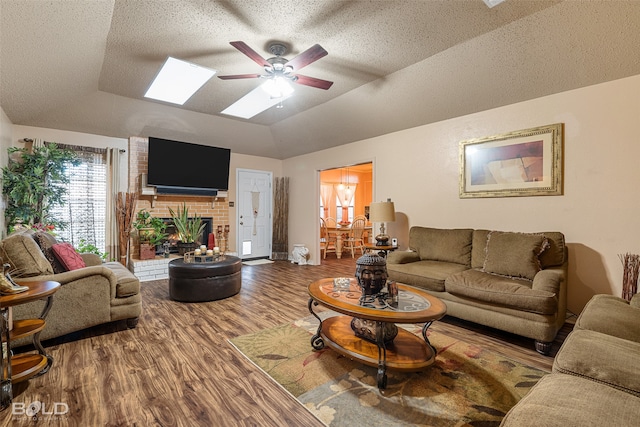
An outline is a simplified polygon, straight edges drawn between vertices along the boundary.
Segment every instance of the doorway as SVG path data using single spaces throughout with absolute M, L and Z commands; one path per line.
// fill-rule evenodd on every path
M 320 171 L 320 192 L 319 217 L 323 219 L 338 223 L 351 223 L 357 216 L 365 216 L 368 224 L 368 209 L 373 197 L 373 162 L 367 162 L 358 164 L 328 169 Z M 336 258 L 335 254 L 329 253 L 325 259 Z M 320 263 L 326 260 L 320 255 Z M 347 253 L 348 258 L 352 256 Z
M 236 199 L 238 202 L 236 219 L 237 223 L 237 240 L 238 256 L 242 259 L 267 258 L 271 257 L 272 235 L 272 183 L 273 177 L 272 172 L 243 169 L 237 169 L 236 177 L 237 187 Z

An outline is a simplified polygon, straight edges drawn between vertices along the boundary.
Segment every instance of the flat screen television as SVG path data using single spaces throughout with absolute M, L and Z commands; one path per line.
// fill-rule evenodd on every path
M 156 192 L 171 194 L 207 195 L 216 195 L 218 190 L 227 190 L 229 177 L 230 153 L 229 149 L 149 137 L 148 162 L 148 169 L 147 184 L 156 187 Z

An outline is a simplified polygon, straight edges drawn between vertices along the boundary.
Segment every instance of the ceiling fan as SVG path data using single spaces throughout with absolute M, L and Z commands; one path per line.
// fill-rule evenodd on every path
M 261 86 L 270 96 L 270 100 L 262 106 L 255 106 L 252 116 L 278 103 L 292 94 L 293 90 L 289 83 L 294 83 L 326 90 L 332 86 L 333 82 L 296 73 L 302 68 L 326 56 L 328 52 L 317 43 L 291 60 L 282 57 L 286 54 L 287 48 L 283 43 L 273 43 L 269 45 L 269 50 L 274 56 L 268 59 L 264 58 L 245 43 L 241 41 L 234 41 L 229 43 L 250 58 L 264 69 L 265 74 L 244 74 L 217 76 L 222 80 L 245 79 L 253 78 L 266 79 L 265 84 Z M 253 91 L 223 112 L 229 114 L 247 118 L 247 114 L 234 114 L 234 106 L 239 103 L 246 105 L 250 99 L 254 104 L 258 99 Z

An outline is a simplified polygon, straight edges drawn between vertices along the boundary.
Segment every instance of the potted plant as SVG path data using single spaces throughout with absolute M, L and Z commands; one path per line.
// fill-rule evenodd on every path
M 65 173 L 66 165 L 79 163 L 74 151 L 60 148 L 54 143 L 49 143 L 42 147 L 36 147 L 32 149 L 12 147 L 8 148 L 8 165 L 2 168 L 2 192 L 6 199 L 6 205 L 4 211 L 6 223 L 10 231 L 17 224 L 28 226 L 35 224 L 54 225 L 62 229 L 64 225 L 50 216 L 50 210 L 64 203 L 64 197 L 67 192 L 66 185 L 69 180 Z
M 137 231 L 140 245 L 140 260 L 153 259 L 155 256 L 156 250 L 156 246 L 160 244 L 166 237 L 166 225 L 161 218 L 153 217 L 144 208 L 137 213 L 134 227 Z
M 183 253 L 193 251 L 198 246 L 200 237 L 204 229 L 205 225 L 200 217 L 196 214 L 190 219 L 188 209 L 185 202 L 182 207 L 176 214 L 170 207 L 169 210 L 180 241 L 177 244 L 179 254 L 184 255 Z

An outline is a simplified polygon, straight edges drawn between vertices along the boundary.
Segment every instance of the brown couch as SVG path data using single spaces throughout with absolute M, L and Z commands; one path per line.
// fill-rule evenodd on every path
M 46 318 L 47 323 L 40 337 L 42 341 L 101 324 L 124 320 L 131 329 L 136 326 L 141 310 L 140 282 L 132 273 L 119 263 L 113 262 L 103 263 L 96 254 L 82 254 L 86 267 L 70 271 L 62 271 L 62 267 L 57 264 L 55 272 L 52 263 L 56 263 L 50 252 L 51 246 L 57 242 L 54 237 L 45 233 L 27 231 L 11 235 L 0 242 L 0 256 L 3 262 L 11 263 L 13 273 L 12 277 L 21 283 L 32 281 L 47 280 L 59 282 L 61 286 L 54 295 L 52 307 Z M 44 306 L 44 300 L 13 307 L 14 319 L 38 318 Z M 19 340 L 11 345 L 21 345 L 29 343 L 24 340 Z
M 447 314 L 459 318 L 534 339 L 539 352 L 547 354 L 557 333 L 565 322 L 568 256 L 563 234 L 558 232 L 526 233 L 465 229 L 441 229 L 413 226 L 409 234 L 409 251 L 397 251 L 389 254 L 387 264 L 389 279 L 418 287 L 443 300 L 447 306 Z
M 574 329 L 566 339 L 555 358 L 551 374 L 545 376 L 509 411 L 500 425 L 506 427 L 559 427 L 610 426 L 622 427 L 640 425 L 640 371 L 637 366 L 640 349 L 640 295 L 635 295 L 630 302 L 610 295 L 596 295 L 590 301 L 577 319 Z

